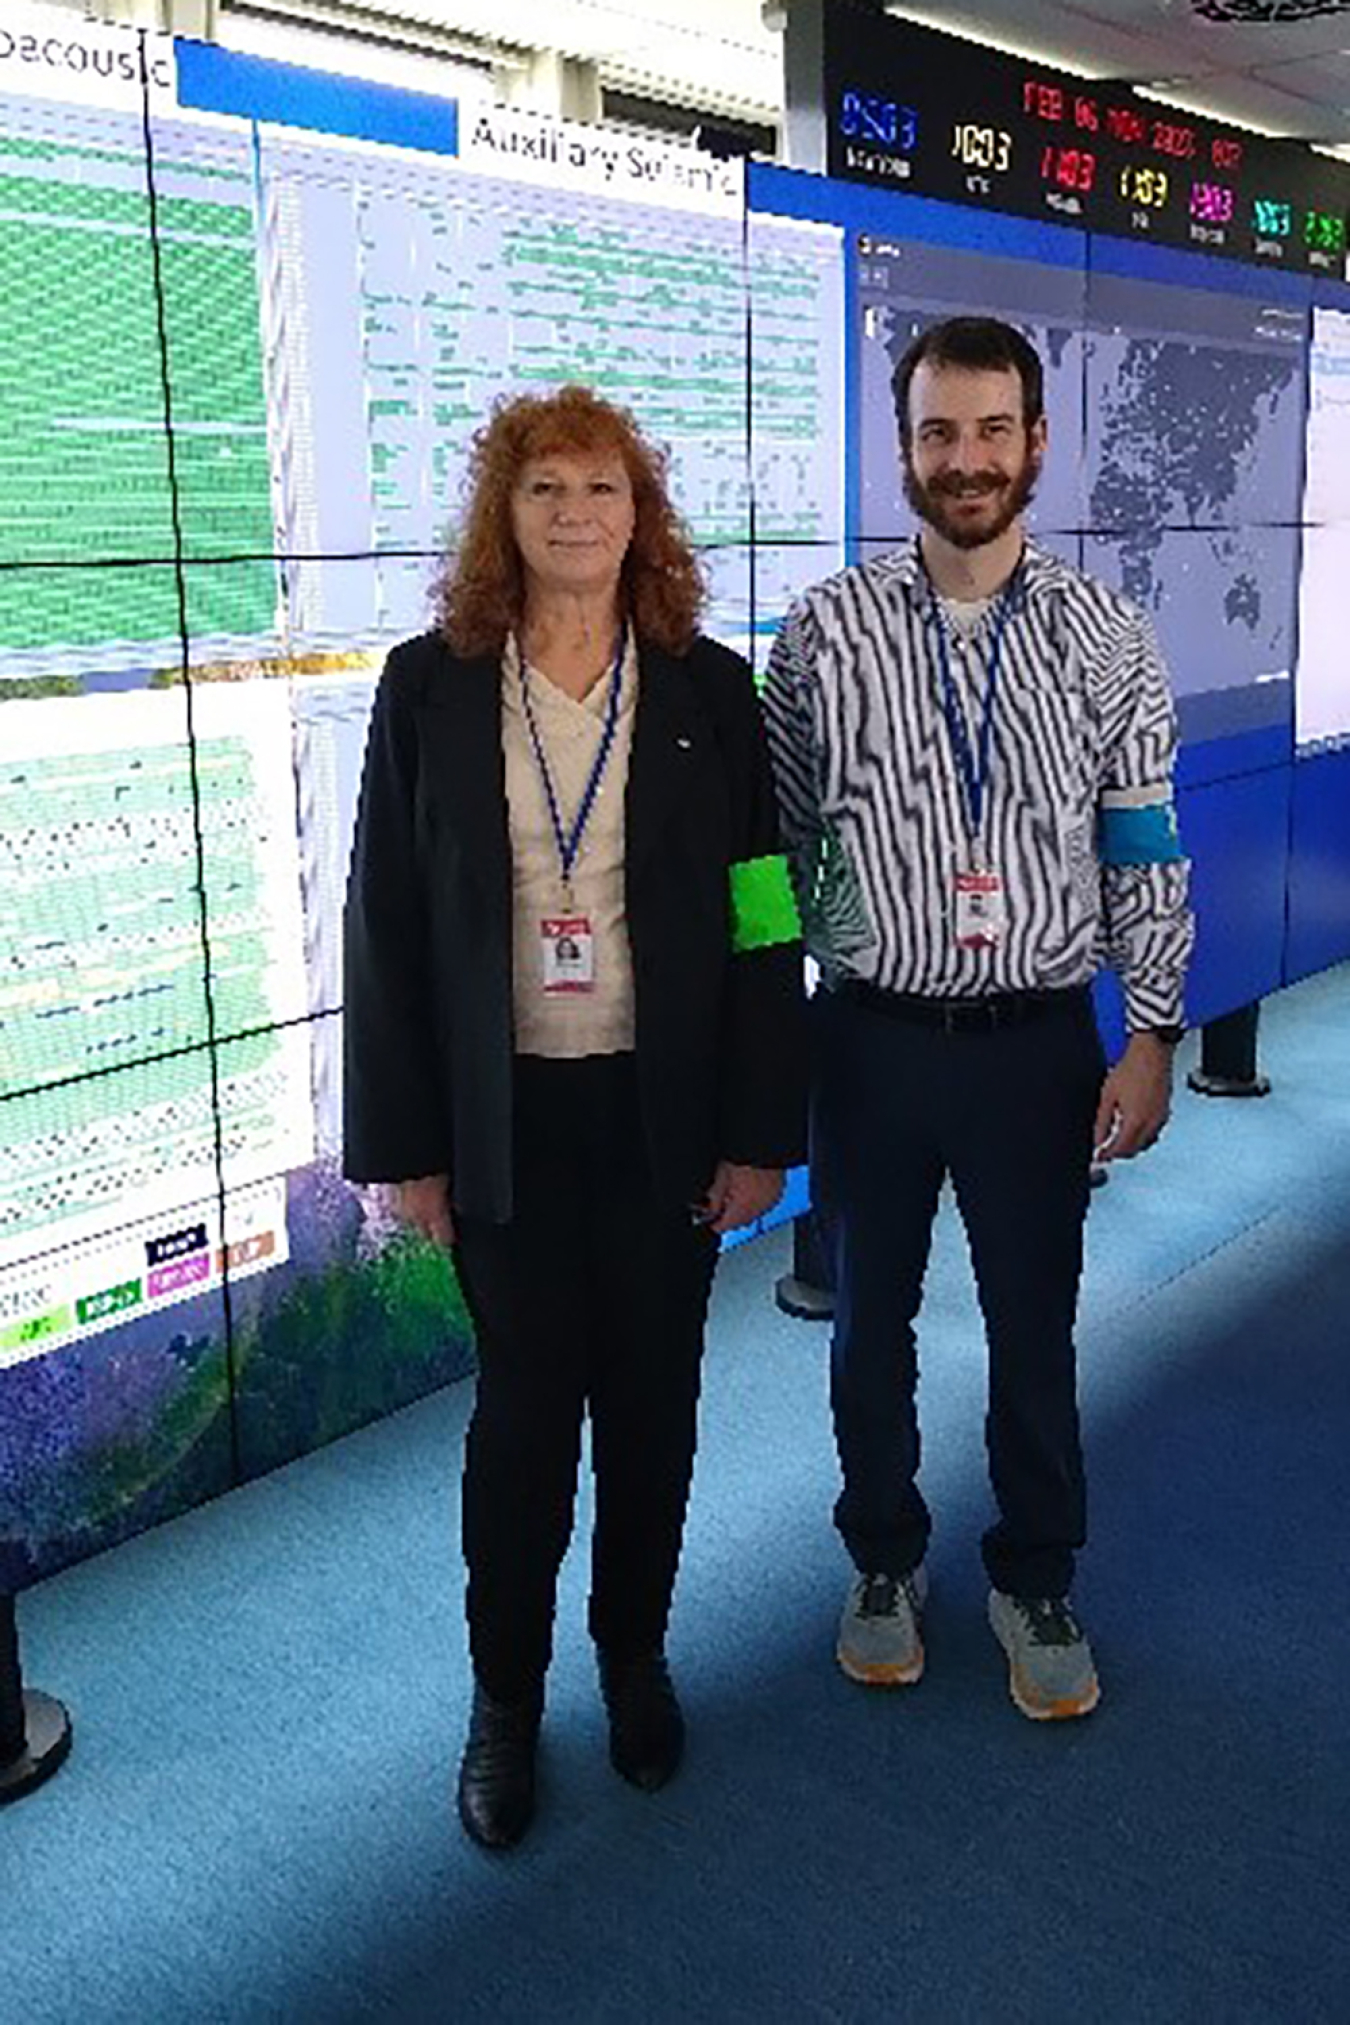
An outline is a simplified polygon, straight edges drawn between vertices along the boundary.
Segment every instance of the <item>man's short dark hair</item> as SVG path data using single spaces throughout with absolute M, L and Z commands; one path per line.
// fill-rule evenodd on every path
M 1016 370 L 1022 385 L 1024 423 L 1029 430 L 1044 413 L 1044 379 L 1042 362 L 1035 348 L 1019 330 L 996 318 L 961 316 L 934 323 L 913 340 L 893 371 L 892 390 L 901 437 L 908 443 L 910 433 L 908 405 L 911 383 L 917 367 L 926 360 L 935 367 L 977 371 Z

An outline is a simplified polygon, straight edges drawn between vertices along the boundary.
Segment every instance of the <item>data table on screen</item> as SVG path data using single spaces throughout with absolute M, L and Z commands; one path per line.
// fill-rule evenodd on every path
M 1304 528 L 1299 586 L 1298 653 L 1295 682 L 1297 740 L 1302 747 L 1337 744 L 1350 739 L 1350 683 L 1347 679 L 1345 641 L 1346 584 L 1350 574 L 1350 311 L 1319 304 L 1314 308 L 1306 425 L 1306 470 L 1303 501 Z
M 109 694 L 0 701 L 0 816 L 5 832 L 0 977 L 6 1047 L 0 1065 L 0 1278 L 51 1249 L 103 1244 L 129 1225 L 214 1200 L 222 1178 L 244 1184 L 309 1156 L 314 1141 L 307 1037 L 276 1017 L 305 993 L 288 699 L 281 689 L 266 707 L 233 686 L 192 696 L 170 687 Z
M 6 282 L 0 302 L 0 562 L 88 562 L 118 557 L 167 559 L 174 549 L 148 178 L 140 123 L 134 117 L 0 96 L 0 267 Z M 171 606 L 147 597 L 114 614 L 113 631 L 140 638 L 171 629 Z M 38 602 L 19 634 L 0 603 L 0 653 L 17 645 L 51 642 L 53 614 Z
M 201 563 L 218 558 L 236 565 L 230 580 L 231 632 L 265 635 L 275 624 L 275 596 L 267 563 L 277 544 L 265 354 L 266 340 L 253 153 L 248 132 L 158 116 L 150 122 L 150 169 L 163 322 L 165 418 L 171 432 L 177 526 L 183 557 Z M 244 558 L 257 558 L 260 566 L 250 574 L 237 567 Z
M 751 626 L 757 643 L 762 643 L 798 593 L 842 565 L 847 528 L 843 461 L 845 357 L 847 345 L 842 235 L 837 228 L 752 216 L 747 225 L 750 337 L 747 389 L 753 494 Z
M 84 1089 L 109 1070 L 202 1047 L 210 1030 L 200 899 L 195 780 L 184 698 L 170 690 L 84 695 L 14 693 L 54 685 L 52 678 L 0 683 L 0 826 L 6 842 L 0 869 L 0 1098 L 22 1098 L 60 1084 Z
M 1302 511 L 1304 523 L 1313 527 L 1350 522 L 1350 308 L 1337 309 L 1319 304 L 1314 306 L 1309 358 L 1305 450 L 1306 459 Z
M 287 592 L 295 637 L 310 643 L 385 639 L 425 624 L 430 577 L 461 512 L 471 444 L 496 399 L 579 379 L 632 409 L 645 432 L 669 450 L 669 487 L 698 547 L 709 554 L 716 618 L 735 633 L 737 593 L 719 585 L 719 558 L 752 538 L 751 482 L 770 516 L 817 528 L 839 493 L 819 419 L 842 405 L 837 325 L 838 276 L 824 235 L 788 226 L 759 229 L 748 248 L 740 220 L 680 217 L 647 207 L 509 186 L 434 162 L 387 160 L 267 137 L 261 152 L 266 290 L 272 323 L 274 426 L 288 547 Z M 339 558 L 372 556 L 364 584 L 334 568 Z M 749 400 L 753 363 L 761 368 L 763 402 Z M 764 330 L 752 363 L 750 330 Z

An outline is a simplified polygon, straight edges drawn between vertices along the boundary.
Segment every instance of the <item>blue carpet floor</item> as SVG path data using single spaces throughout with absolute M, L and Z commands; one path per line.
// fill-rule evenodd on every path
M 853 1688 L 832 1666 L 832 1633 L 847 1568 L 828 1524 L 835 1475 L 826 1411 L 825 1330 L 778 1316 L 770 1292 L 787 1259 L 783 1233 L 729 1255 L 718 1279 L 696 1495 L 671 1650 L 691 1723 L 687 1768 L 666 1795 L 640 1797 L 611 1774 L 583 1624 L 586 1560 L 579 1546 L 565 1569 L 539 1824 L 513 1859 L 487 1859 L 461 1841 L 449 1797 L 468 1693 L 459 1600 L 455 1479 L 469 1393 L 462 1386 L 29 1593 L 20 1614 L 29 1678 L 72 1704 L 77 1749 L 53 1784 L 0 1817 L 0 2018 L 15 2025 L 313 2025 L 368 2020 L 825 2021 L 1335 2021 L 1350 2017 L 1350 976 L 1341 969 L 1272 1001 L 1263 1015 L 1262 1057 L 1276 1090 L 1265 1103 L 1213 1103 L 1183 1094 L 1167 1140 L 1094 1199 L 1081 1343 L 1094 1531 L 1078 1590 L 1104 1673 L 1103 1708 L 1082 1725 L 1033 1726 L 1014 1713 L 984 1616 L 977 1538 L 988 1515 L 981 1431 L 983 1354 L 960 1232 L 944 1207 L 922 1328 L 925 1485 L 937 1517 L 925 1682 L 893 1696 Z

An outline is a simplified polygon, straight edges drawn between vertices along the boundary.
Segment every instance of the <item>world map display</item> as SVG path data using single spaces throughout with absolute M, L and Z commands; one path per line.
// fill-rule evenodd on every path
M 1133 278 L 1094 280 L 1089 302 L 1084 441 L 1089 509 L 1083 563 L 1141 604 L 1158 627 L 1180 696 L 1289 679 L 1293 661 L 1302 449 L 1304 313 L 1245 295 L 1156 287 Z
M 912 524 L 901 490 L 889 377 L 913 336 L 939 317 L 960 313 L 1000 315 L 1025 332 L 1044 358 L 1050 449 L 1028 524 L 1042 543 L 1129 595 L 1153 620 L 1164 648 L 1185 731 L 1209 729 L 1202 696 L 1271 684 L 1252 702 L 1256 719 L 1287 715 L 1294 645 L 1303 451 L 1303 314 L 1246 294 L 1151 285 L 1140 278 L 1082 273 L 948 249 L 928 256 L 945 278 L 940 295 L 908 252 L 869 241 L 858 257 L 861 328 L 861 529 L 866 546 L 892 546 Z

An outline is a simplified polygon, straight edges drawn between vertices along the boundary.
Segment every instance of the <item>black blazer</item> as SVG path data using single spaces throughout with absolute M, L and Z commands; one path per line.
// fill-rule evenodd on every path
M 393 650 L 379 684 L 369 731 L 345 911 L 344 1170 L 354 1181 L 401 1180 L 446 1171 L 455 1208 L 501 1222 L 512 1215 L 512 880 L 501 734 L 500 665 L 496 656 L 462 659 L 430 632 Z M 701 1197 L 719 1158 L 782 1167 L 804 1158 L 805 1080 L 801 944 L 794 940 L 733 952 L 729 866 L 778 851 L 774 797 L 756 696 L 744 660 L 702 636 L 679 658 L 641 642 L 638 695 L 625 806 L 625 907 L 634 970 L 636 1053 L 643 1124 L 658 1190 L 673 1203 Z

